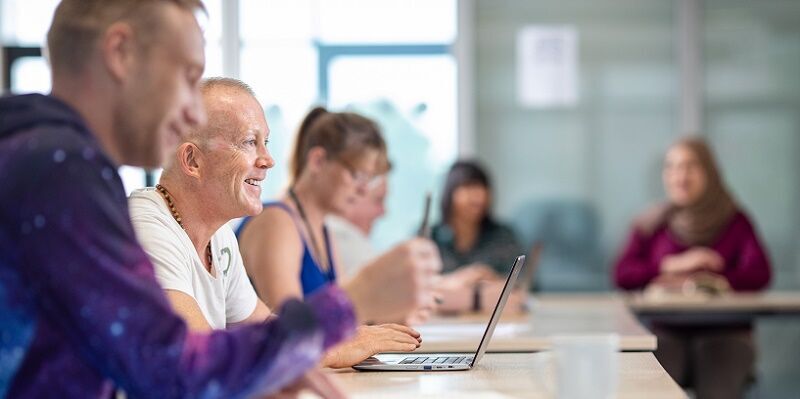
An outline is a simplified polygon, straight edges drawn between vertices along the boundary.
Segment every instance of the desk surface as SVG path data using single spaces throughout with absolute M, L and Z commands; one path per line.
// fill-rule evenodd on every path
M 421 397 L 526 398 L 555 398 L 555 370 L 551 352 L 529 353 L 487 354 L 474 369 L 466 371 L 424 372 L 360 372 L 350 369 L 331 372 L 351 398 L 417 398 Z M 652 353 L 619 353 L 619 383 L 617 398 L 686 398 L 685 394 L 660 365 Z
M 615 294 L 550 294 L 536 296 L 532 302 L 531 312 L 523 315 L 504 315 L 496 329 L 488 350 L 492 352 L 513 352 L 536 351 L 547 349 L 551 346 L 551 336 L 570 334 L 598 334 L 615 333 L 620 335 L 620 349 L 627 351 L 651 351 L 656 349 L 656 338 L 640 324 L 627 308 L 621 297 Z M 472 314 L 456 317 L 447 317 L 437 318 L 417 328 L 422 333 L 423 343 L 419 351 L 430 352 L 468 352 L 475 351 L 489 319 L 489 314 Z
M 695 296 L 689 297 L 677 295 L 657 296 L 646 296 L 639 293 L 626 296 L 625 299 L 628 305 L 635 313 L 650 313 L 683 312 L 687 313 L 700 312 L 704 313 L 713 312 L 746 312 L 758 315 L 785 314 L 800 314 L 800 292 L 790 292 L 736 293 L 715 297 Z

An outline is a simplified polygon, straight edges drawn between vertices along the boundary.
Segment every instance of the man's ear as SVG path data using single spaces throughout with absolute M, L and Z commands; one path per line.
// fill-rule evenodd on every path
M 136 55 L 136 50 L 135 35 L 132 28 L 129 23 L 123 22 L 116 22 L 107 28 L 101 40 L 101 50 L 103 59 L 107 70 L 114 81 L 121 83 L 125 81 L 131 73 L 131 69 L 134 63 Z
M 205 160 L 204 160 L 202 152 L 194 143 L 187 142 L 180 145 L 177 150 L 177 158 L 178 166 L 183 174 L 198 179 L 202 176 L 200 170 Z

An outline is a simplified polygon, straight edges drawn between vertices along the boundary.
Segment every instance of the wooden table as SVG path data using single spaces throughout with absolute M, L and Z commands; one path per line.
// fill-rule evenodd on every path
M 645 319 L 690 321 L 695 320 L 705 323 L 740 321 L 751 321 L 757 317 L 768 316 L 800 316 L 800 292 L 764 292 L 762 293 L 734 293 L 715 297 L 701 296 L 693 296 L 689 297 L 677 295 L 655 296 L 647 296 L 639 293 L 629 295 L 625 297 L 626 302 L 633 312 Z
M 488 354 L 470 371 L 420 372 L 360 372 L 350 369 L 331 372 L 350 398 L 448 398 L 452 397 L 467 398 L 554 398 L 556 393 L 555 370 L 551 352 Z M 648 398 L 657 399 L 686 398 L 685 394 L 669 376 L 652 354 L 653 353 L 619 353 L 619 384 L 616 398 Z
M 523 315 L 504 314 L 496 329 L 488 350 L 492 352 L 516 352 L 537 351 L 550 348 L 552 336 L 571 334 L 603 334 L 614 333 L 620 335 L 620 349 L 626 351 L 653 351 L 656 347 L 656 338 L 640 324 L 627 308 L 622 298 L 616 294 L 549 294 L 536 296 L 531 303 L 531 312 Z M 421 333 L 423 340 L 422 347 L 417 351 L 428 352 L 475 352 L 489 318 L 488 314 L 470 314 L 464 316 L 445 318 L 437 318 L 417 328 Z

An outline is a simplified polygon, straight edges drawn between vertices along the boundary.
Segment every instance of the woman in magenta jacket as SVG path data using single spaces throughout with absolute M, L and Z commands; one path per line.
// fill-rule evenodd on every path
M 667 201 L 648 210 L 636 219 L 628 240 L 616 264 L 614 275 L 616 286 L 626 290 L 640 290 L 652 285 L 676 286 L 700 278 L 715 277 L 735 291 L 752 291 L 766 288 L 771 276 L 770 263 L 751 221 L 731 196 L 726 188 L 708 145 L 700 138 L 685 138 L 672 145 L 666 154 L 663 170 L 663 180 Z M 673 378 L 682 385 L 695 387 L 698 398 L 739 397 L 753 367 L 755 355 L 752 327 L 748 322 L 707 325 L 692 323 L 656 323 L 652 328 L 658 339 L 657 358 Z

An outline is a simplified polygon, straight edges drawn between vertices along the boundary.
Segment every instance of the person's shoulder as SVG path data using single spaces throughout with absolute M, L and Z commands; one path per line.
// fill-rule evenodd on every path
M 237 237 L 240 251 L 246 259 L 248 254 L 259 253 L 264 253 L 265 248 L 269 248 L 269 256 L 275 255 L 276 251 L 287 251 L 291 252 L 300 251 L 303 244 L 302 236 L 299 229 L 299 224 L 295 219 L 290 209 L 286 208 L 285 204 L 281 206 L 275 206 L 273 202 L 271 206 L 265 206 L 259 215 L 247 218 L 246 224 L 239 226 Z
M 325 225 L 330 231 L 335 232 L 341 232 L 346 230 L 349 224 L 350 224 L 348 220 L 341 216 L 333 214 L 325 216 Z
M 274 214 L 276 213 L 292 215 L 295 213 L 289 206 L 286 202 L 279 200 L 273 200 L 271 201 L 267 201 L 263 203 L 263 209 L 260 215 L 269 214 Z M 253 217 L 258 217 L 258 215 Z
M 361 236 L 366 236 L 357 227 L 348 220 L 338 215 L 330 215 L 325 217 L 325 225 L 330 234 L 339 239 L 354 239 Z
M 670 215 L 674 210 L 672 206 L 668 203 L 656 203 L 647 206 L 636 214 L 631 224 L 630 230 L 632 234 L 644 237 L 652 237 L 662 232 L 667 230 Z
M 739 208 L 738 207 L 734 213 L 733 212 L 732 220 L 738 222 L 744 222 L 749 223 L 751 222 L 751 218 L 747 211 L 743 209 Z
M 132 192 L 128 199 L 128 204 L 130 217 L 134 224 L 148 222 L 157 222 L 165 227 L 174 220 L 172 216 L 163 201 L 161 196 L 152 188 L 148 188 L 138 189 Z
M 12 139 L 15 150 L 9 168 L 25 169 L 28 175 L 37 174 L 44 176 L 83 173 L 88 170 L 97 170 L 101 177 L 110 179 L 115 171 L 111 163 L 100 150 L 96 142 L 84 133 L 69 125 L 47 125 L 34 127 L 19 133 Z
M 496 220 L 491 219 L 484 223 L 483 228 L 484 233 L 492 237 L 504 239 L 510 239 L 516 237 L 516 232 L 511 226 Z
M 454 239 L 454 234 L 450 226 L 444 223 L 438 223 L 431 228 L 431 239 L 438 244 L 451 243 Z
M 111 205 L 121 212 L 127 212 L 122 205 L 126 201 L 124 187 L 114 165 L 102 152 L 94 140 L 79 132 L 72 126 L 60 126 L 46 125 L 33 128 L 15 135 L 7 141 L 0 143 L 0 158 L 5 158 L 0 164 L 0 178 L 4 183 L 4 190 L 17 200 L 22 202 L 39 197 L 53 197 L 72 204 L 72 209 L 79 207 L 93 207 Z
M 16 144 L 23 143 L 24 147 L 19 149 L 32 153 L 57 148 L 67 151 L 74 148 L 82 148 L 85 144 L 96 141 L 76 111 L 63 102 L 53 97 L 36 94 L 25 95 L 11 96 L 0 99 L 0 143 L 9 144 Z
M 0 128 L 0 142 L 7 145 L 16 146 L 18 151 L 26 156 L 47 156 L 59 158 L 63 153 L 67 155 L 74 154 L 82 155 L 82 159 L 92 159 L 98 145 L 94 137 L 73 111 L 66 109 L 64 105 L 57 101 L 45 96 L 38 96 L 42 98 L 37 101 L 27 101 L 23 108 L 16 110 L 23 115 L 15 116 L 3 115 L 2 121 L 9 124 Z
M 293 212 L 285 203 L 278 201 L 265 203 L 262 212 L 258 215 L 248 218 L 247 226 L 251 231 L 254 227 L 257 230 L 282 230 L 288 227 L 294 227 L 295 221 L 295 217 Z
M 485 228 L 490 231 L 506 234 L 513 234 L 514 230 L 511 226 L 500 221 L 493 219 L 485 223 Z
M 447 223 L 443 221 L 441 221 L 431 226 L 432 231 L 447 231 L 452 230 L 451 226 Z
M 131 222 L 139 237 L 140 241 L 146 244 L 146 247 L 155 242 L 162 242 L 160 243 L 173 242 L 180 245 L 182 230 L 166 207 L 161 204 L 161 198 L 159 194 L 151 188 L 145 188 L 133 191 L 128 199 L 129 207 L 129 215 Z
M 729 223 L 729 229 L 736 230 L 746 230 L 750 231 L 754 230 L 754 224 L 751 218 L 745 210 L 738 208 L 733 214 Z
M 159 214 L 164 213 L 159 203 L 163 201 L 158 193 L 151 186 L 146 188 L 138 189 L 133 191 L 128 198 L 130 212 L 132 217 L 135 217 L 140 215 Z

